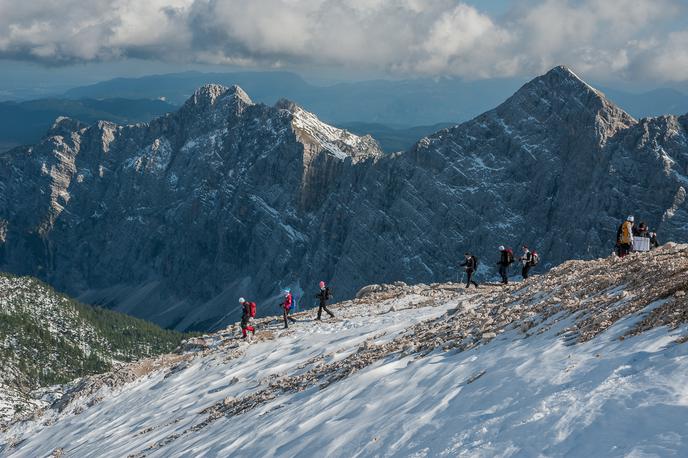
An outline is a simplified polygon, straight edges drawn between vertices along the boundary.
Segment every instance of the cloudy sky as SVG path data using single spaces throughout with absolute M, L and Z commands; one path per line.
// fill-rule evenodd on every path
M 246 0 L 0 0 L 0 90 L 26 82 L 73 84 L 109 77 L 192 69 L 306 69 L 309 74 L 345 79 L 364 79 L 373 76 L 395 78 L 453 76 L 471 79 L 536 75 L 564 62 L 586 77 L 599 81 L 654 86 L 688 84 L 688 0 Z

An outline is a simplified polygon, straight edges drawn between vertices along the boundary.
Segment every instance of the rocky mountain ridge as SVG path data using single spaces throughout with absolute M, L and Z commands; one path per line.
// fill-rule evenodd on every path
M 565 67 L 558 67 L 526 84 L 502 105 L 470 121 L 421 139 L 410 151 L 384 155 L 371 137 L 360 137 L 326 125 L 290 101 L 281 101 L 272 107 L 256 104 L 238 87 L 203 86 L 176 112 L 148 123 L 124 127 L 105 122 L 88 127 L 63 118 L 40 144 L 0 155 L 0 267 L 14 272 L 33 274 L 87 302 L 101 304 L 180 329 L 207 329 L 231 318 L 238 294 L 273 308 L 280 288 L 290 285 L 307 307 L 319 280 L 330 281 L 339 299 L 350 297 L 365 283 L 401 281 L 426 283 L 460 278 L 459 260 L 467 249 L 480 256 L 479 279 L 491 278 L 498 245 L 528 244 L 541 254 L 544 269 L 571 258 L 593 258 L 611 252 L 618 222 L 629 213 L 647 221 L 663 240 L 688 240 L 688 205 L 685 200 L 688 164 L 688 116 L 633 119 Z

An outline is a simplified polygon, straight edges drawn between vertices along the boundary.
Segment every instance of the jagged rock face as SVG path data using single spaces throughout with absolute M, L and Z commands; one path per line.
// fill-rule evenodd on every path
M 327 126 L 289 101 L 281 101 L 274 107 L 253 104 L 241 88 L 202 87 L 178 112 L 144 125 L 122 127 L 103 122 L 91 127 L 60 119 L 42 144 L 10 152 L 0 157 L 0 267 L 19 273 L 35 274 L 89 302 L 101 302 L 176 328 L 211 327 L 231 309 L 239 295 L 257 299 L 267 312 L 274 312 L 274 302 L 266 302 L 281 286 L 298 285 L 309 294 L 319 280 L 330 280 L 339 299 L 352 297 L 363 284 L 394 281 L 427 282 L 457 279 L 457 263 L 466 249 L 478 254 L 483 279 L 497 260 L 496 246 L 528 244 L 539 251 L 545 268 L 567 259 L 596 257 L 610 253 L 620 219 L 632 213 L 658 230 L 661 240 L 687 241 L 688 119 L 671 117 L 634 120 L 566 68 L 559 67 L 530 82 L 499 107 L 468 122 L 421 140 L 411 151 L 383 156 L 374 141 Z
M 177 113 L 153 121 L 150 125 L 118 126 L 105 122 L 89 127 L 60 118 L 44 141 L 33 147 L 11 151 L 2 157 L 0 215 L 3 238 L 0 264 L 11 271 L 36 275 L 88 301 L 106 304 L 168 326 L 187 327 L 222 313 L 229 302 L 233 307 L 239 294 L 260 299 L 273 292 L 278 282 L 285 284 L 299 277 L 298 254 L 308 251 L 309 235 L 303 231 L 323 197 L 354 165 L 373 161 L 382 154 L 372 137 L 361 138 L 320 123 L 314 116 L 285 101 L 274 107 L 254 104 L 239 87 L 227 88 L 211 85 L 199 89 Z
M 499 107 L 470 121 L 421 140 L 411 152 L 385 158 L 376 164 L 377 174 L 369 173 L 358 195 L 349 200 L 353 219 L 343 251 L 351 261 L 339 263 L 334 278 L 390 282 L 398 279 L 429 282 L 455 278 L 460 273 L 456 266 L 466 249 L 478 254 L 483 269 L 492 268 L 498 259 L 497 247 L 502 244 L 518 249 L 523 242 L 539 251 L 546 268 L 568 259 L 597 257 L 611 253 L 620 220 L 630 213 L 658 230 L 660 239 L 686 241 L 688 232 L 685 190 L 688 155 L 686 118 L 654 118 L 638 122 L 562 66 L 530 82 Z

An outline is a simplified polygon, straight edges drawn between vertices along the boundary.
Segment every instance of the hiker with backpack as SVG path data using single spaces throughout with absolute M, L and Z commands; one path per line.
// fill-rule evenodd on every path
M 465 267 L 465 271 L 467 275 L 466 289 L 470 287 L 471 283 L 477 288 L 479 287 L 477 282 L 475 282 L 472 278 L 473 273 L 477 270 L 477 266 L 478 262 L 477 258 L 467 251 L 465 254 L 465 262 L 459 265 L 462 267 Z
M 633 245 L 634 218 L 632 215 L 627 217 L 626 221 L 621 224 L 617 232 L 617 253 L 619 257 L 623 257 L 630 253 Z
M 334 314 L 327 308 L 327 302 L 331 297 L 331 292 L 330 288 L 326 285 L 324 281 L 320 281 L 319 286 L 320 291 L 316 296 L 319 300 L 319 306 L 316 320 L 321 320 L 322 311 L 324 310 L 332 318 L 334 318 Z
M 248 334 L 249 331 L 253 335 L 255 335 L 255 328 L 252 323 L 256 315 L 256 303 L 247 301 L 242 297 L 238 299 L 242 307 L 242 316 L 241 320 L 242 338 L 245 339 L 251 340 L 251 338 Z
M 293 304 L 293 298 L 291 293 L 289 289 L 285 289 L 283 292 L 284 296 L 283 304 L 282 302 L 281 306 L 283 310 L 284 328 L 287 329 L 288 327 L 288 321 L 294 323 L 298 322 L 293 317 L 289 316 L 289 312 Z
M 636 229 L 634 226 L 634 237 L 648 237 L 649 235 L 649 230 L 645 222 L 640 222 L 639 226 Z
M 522 269 L 521 274 L 524 280 L 528 278 L 530 268 L 538 264 L 539 260 L 539 255 L 534 251 L 530 251 L 527 245 L 523 245 L 523 255 L 519 259 L 522 264 Z
M 509 248 L 505 248 L 502 244 L 499 248 L 500 254 L 500 260 L 497 264 L 499 267 L 499 273 L 502 278 L 502 284 L 508 284 L 508 269 L 510 265 L 514 262 L 513 251 Z

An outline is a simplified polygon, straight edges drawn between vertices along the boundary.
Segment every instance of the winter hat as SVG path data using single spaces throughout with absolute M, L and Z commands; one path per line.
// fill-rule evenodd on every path
M 505 249 L 506 248 L 502 245 L 499 246 L 499 251 L 504 251 Z
M 239 298 L 239 303 L 243 304 L 245 301 L 246 300 L 242 297 Z
M 324 289 L 326 285 L 324 281 L 320 281 L 319 283 L 319 287 L 322 289 Z
M 634 216 L 630 215 L 632 216 L 628 216 L 627 221 L 632 222 L 634 222 Z
M 290 293 L 290 289 L 284 289 L 283 292 L 284 295 L 288 295 Z

